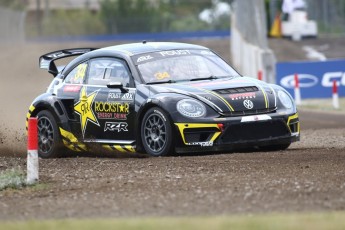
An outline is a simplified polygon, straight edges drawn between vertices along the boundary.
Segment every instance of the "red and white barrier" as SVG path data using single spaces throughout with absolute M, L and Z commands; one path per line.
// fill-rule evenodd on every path
M 258 80 L 262 81 L 263 79 L 263 74 L 261 70 L 259 70 L 258 73 Z
M 333 82 L 332 96 L 333 100 L 332 102 L 334 110 L 335 109 L 339 109 L 339 99 L 338 92 L 337 83 L 335 79 Z
M 38 128 L 37 123 L 38 125 L 38 119 L 36 118 L 29 118 L 28 123 L 28 128 L 27 149 L 27 184 L 33 184 L 37 182 L 39 178 L 38 173 Z
M 301 105 L 301 95 L 300 91 L 299 84 L 298 74 L 295 74 L 294 78 L 295 84 L 294 90 L 295 100 L 296 105 Z

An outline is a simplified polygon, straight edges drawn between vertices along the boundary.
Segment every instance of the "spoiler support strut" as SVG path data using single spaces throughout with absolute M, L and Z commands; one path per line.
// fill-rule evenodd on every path
M 60 50 L 52 52 L 42 55 L 39 59 L 39 67 L 42 69 L 47 69 L 49 73 L 51 73 L 54 77 L 59 73 L 58 69 L 55 64 L 55 61 L 59 59 L 65 58 L 73 56 L 78 56 L 94 50 L 96 50 L 96 48 L 75 48 L 73 49 L 68 49 Z

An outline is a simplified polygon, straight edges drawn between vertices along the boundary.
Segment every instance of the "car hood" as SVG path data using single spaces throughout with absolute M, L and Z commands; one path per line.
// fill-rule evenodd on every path
M 220 113 L 234 115 L 256 114 L 263 113 L 275 110 L 277 102 L 276 93 L 272 87 L 267 83 L 248 77 L 234 77 L 232 78 L 225 78 L 213 80 L 204 80 L 171 84 L 151 85 L 151 92 L 155 94 L 158 93 L 175 93 L 189 96 L 202 101 L 212 107 Z

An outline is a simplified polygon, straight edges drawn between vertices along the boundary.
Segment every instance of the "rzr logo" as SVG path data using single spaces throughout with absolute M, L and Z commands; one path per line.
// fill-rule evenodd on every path
M 127 127 L 128 125 L 127 123 L 123 122 L 107 122 L 105 123 L 104 132 L 109 130 L 110 131 L 118 131 L 116 132 L 124 131 L 128 131 Z

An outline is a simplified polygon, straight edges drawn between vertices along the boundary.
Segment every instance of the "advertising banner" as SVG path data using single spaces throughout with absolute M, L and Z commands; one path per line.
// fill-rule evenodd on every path
M 340 97 L 345 97 L 345 60 L 330 60 L 332 61 L 302 62 L 287 62 L 277 63 L 277 83 L 283 87 L 293 96 L 294 94 L 294 86 L 295 84 L 294 75 L 298 73 L 299 85 L 301 93 L 301 98 L 328 98 L 332 97 L 332 88 L 334 79 L 337 83 L 338 87 L 338 92 Z

